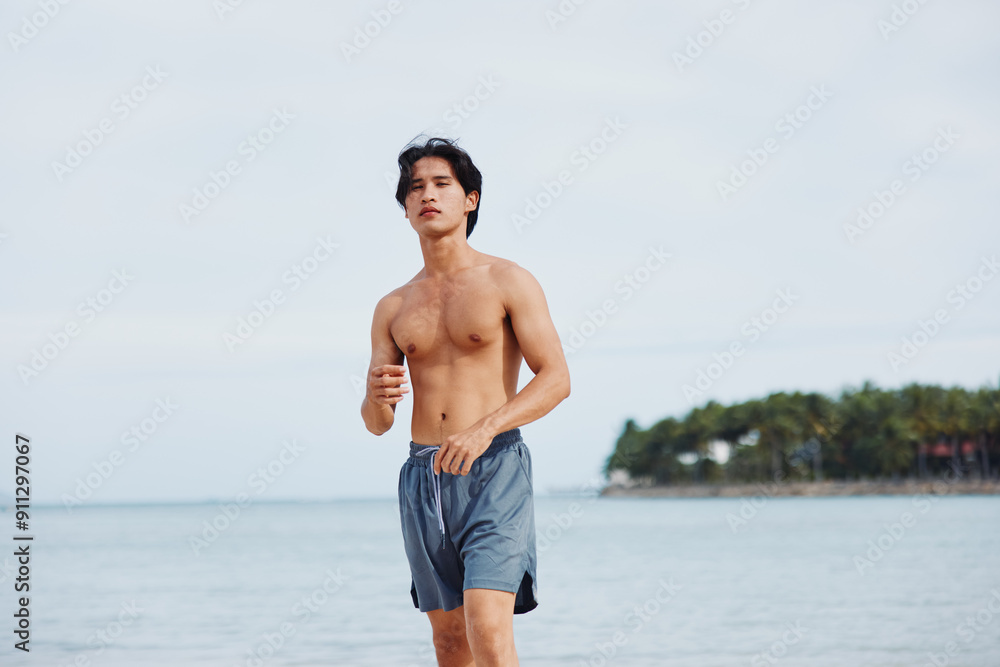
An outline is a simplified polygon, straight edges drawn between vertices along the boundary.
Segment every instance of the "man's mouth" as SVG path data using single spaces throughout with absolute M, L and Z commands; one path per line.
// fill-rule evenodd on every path
M 437 209 L 432 207 L 424 207 L 420 212 L 420 216 L 423 216 L 430 213 L 439 213 L 441 212 Z

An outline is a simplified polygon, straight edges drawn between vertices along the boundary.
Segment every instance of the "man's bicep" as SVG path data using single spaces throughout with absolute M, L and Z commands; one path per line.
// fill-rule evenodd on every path
M 528 271 L 519 267 L 511 273 L 507 282 L 507 311 L 522 354 L 529 368 L 536 374 L 546 365 L 558 365 L 565 366 L 565 359 L 559 337 L 551 318 L 543 291 L 539 283 Z
M 371 341 L 372 351 L 369 372 L 378 366 L 390 364 L 397 365 L 402 365 L 405 359 L 404 355 L 395 343 L 390 331 L 391 314 L 389 302 L 385 298 L 377 304 L 373 318 L 371 333 Z

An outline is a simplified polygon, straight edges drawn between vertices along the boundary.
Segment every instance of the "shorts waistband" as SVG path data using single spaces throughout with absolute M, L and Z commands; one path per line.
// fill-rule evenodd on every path
M 523 442 L 522 436 L 519 428 L 515 428 L 496 435 L 489 446 L 479 458 L 492 456 Z M 426 466 L 430 464 L 429 457 L 417 454 L 421 451 L 429 447 L 439 447 L 439 445 L 423 445 L 410 441 L 410 460 L 413 464 Z

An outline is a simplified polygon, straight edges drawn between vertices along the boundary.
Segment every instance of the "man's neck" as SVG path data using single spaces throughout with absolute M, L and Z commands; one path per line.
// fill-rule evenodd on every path
M 472 265 L 477 252 L 469 246 L 465 238 L 459 235 L 463 233 L 460 229 L 459 233 L 435 238 L 420 237 L 420 242 L 424 263 L 424 271 L 427 278 L 445 278 L 457 271 Z

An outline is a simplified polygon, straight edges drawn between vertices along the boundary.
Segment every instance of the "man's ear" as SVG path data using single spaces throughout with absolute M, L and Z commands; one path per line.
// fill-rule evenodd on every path
M 470 212 L 476 209 L 478 205 L 479 194 L 478 191 L 471 191 L 467 196 L 465 212 Z

